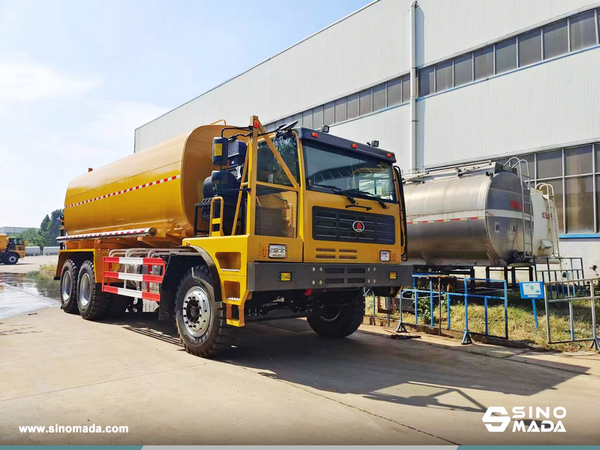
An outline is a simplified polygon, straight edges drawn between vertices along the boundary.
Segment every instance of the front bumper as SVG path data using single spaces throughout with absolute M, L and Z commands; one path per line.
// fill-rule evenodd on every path
M 258 292 L 283 290 L 349 288 L 369 288 L 410 286 L 412 282 L 412 266 L 395 264 L 366 264 L 306 263 L 287 263 L 256 262 L 248 264 L 247 286 L 249 291 Z M 281 273 L 291 273 L 291 281 L 281 281 Z M 390 279 L 390 273 L 396 273 L 396 279 Z

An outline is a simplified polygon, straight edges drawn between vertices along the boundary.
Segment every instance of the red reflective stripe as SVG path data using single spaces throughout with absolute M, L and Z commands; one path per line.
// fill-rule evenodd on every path
M 106 285 L 103 285 L 102 287 L 102 291 L 111 293 L 118 294 L 118 287 Z
M 164 265 L 164 261 L 160 258 L 143 258 L 143 259 L 142 263 L 145 265 Z
M 104 263 L 119 263 L 119 259 L 121 258 L 115 257 L 104 257 L 103 260 Z
M 438 219 L 437 222 L 443 222 L 446 220 L 442 219 Z
M 411 222 L 407 222 L 407 225 L 412 225 L 413 224 L 412 220 Z
M 160 294 L 156 293 L 145 292 L 141 292 L 141 295 L 142 299 L 153 301 L 160 302 Z
M 155 275 L 143 275 L 142 280 L 145 282 L 158 283 L 162 283 L 163 279 L 163 276 Z
M 119 273 L 114 271 L 105 271 L 104 274 L 105 277 L 108 278 L 114 278 L 118 279 L 119 277 Z
M 470 217 L 470 220 L 477 220 L 480 218 L 476 217 Z

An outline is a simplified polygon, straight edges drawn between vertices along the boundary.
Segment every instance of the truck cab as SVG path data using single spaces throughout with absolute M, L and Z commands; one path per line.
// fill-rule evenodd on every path
M 26 241 L 22 238 L 17 238 L 9 237 L 3 234 L 4 235 L 0 235 L 0 263 L 8 264 L 12 265 L 17 264 L 18 260 L 25 257 L 25 253 Z
M 286 125 L 268 134 L 254 117 L 255 128 L 247 135 L 236 138 L 215 138 L 213 145 L 213 164 L 219 166 L 204 183 L 204 201 L 197 206 L 196 236 L 183 240 L 183 244 L 213 255 L 227 312 L 226 323 L 239 328 L 247 321 L 279 317 L 305 316 L 316 333 L 329 337 L 343 337 L 357 330 L 364 313 L 364 293 L 366 288 L 381 296 L 395 296 L 401 286 L 410 284 L 412 269 L 401 262 L 406 258 L 406 227 L 401 175 L 394 167 L 395 157 L 391 152 L 331 135 L 324 131 Z M 185 331 L 187 321 L 183 321 L 181 329 Z

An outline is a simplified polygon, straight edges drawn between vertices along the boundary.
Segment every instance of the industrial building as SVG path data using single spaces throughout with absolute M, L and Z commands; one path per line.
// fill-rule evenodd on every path
M 30 227 L 11 227 L 5 226 L 7 227 L 0 227 L 0 233 L 2 234 L 13 235 L 17 235 L 21 234 L 30 229 L 32 228 Z M 32 229 L 37 230 L 37 227 Z
M 488 160 L 504 160 L 517 154 L 528 161 L 531 180 L 552 183 L 556 194 L 562 254 L 583 256 L 587 266 L 600 265 L 600 3 L 587 0 L 377 0 L 239 75 L 135 130 L 135 151 L 141 151 L 164 140 L 192 130 L 197 126 L 225 118 L 230 123 L 245 124 L 253 113 L 271 128 L 291 120 L 316 129 L 327 123 L 334 134 L 361 142 L 378 140 L 381 147 L 395 152 L 403 172 Z

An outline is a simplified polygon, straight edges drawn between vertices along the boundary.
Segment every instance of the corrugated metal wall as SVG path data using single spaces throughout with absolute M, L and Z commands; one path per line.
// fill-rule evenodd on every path
M 418 143 L 418 160 L 420 167 L 485 158 L 498 155 L 564 146 L 600 137 L 600 48 L 593 49 L 530 67 L 422 99 L 417 102 L 419 126 Z
M 408 72 L 409 68 L 409 12 L 411 0 L 379 0 L 218 87 L 136 130 L 136 152 L 202 124 L 225 118 L 229 124 L 246 124 L 251 114 L 258 114 L 265 123 L 284 118 Z M 599 135 L 596 117 L 600 77 L 596 76 L 600 50 L 594 49 L 419 100 L 419 163 L 428 165 L 536 148 L 545 145 L 561 145 Z M 525 29 L 597 3 L 586 0 L 421 0 L 417 11 L 418 65 L 423 66 L 455 55 Z M 336 125 L 335 133 L 360 141 L 379 139 L 382 146 L 397 153 L 401 162 L 407 163 L 410 118 L 407 106 L 402 106 Z

